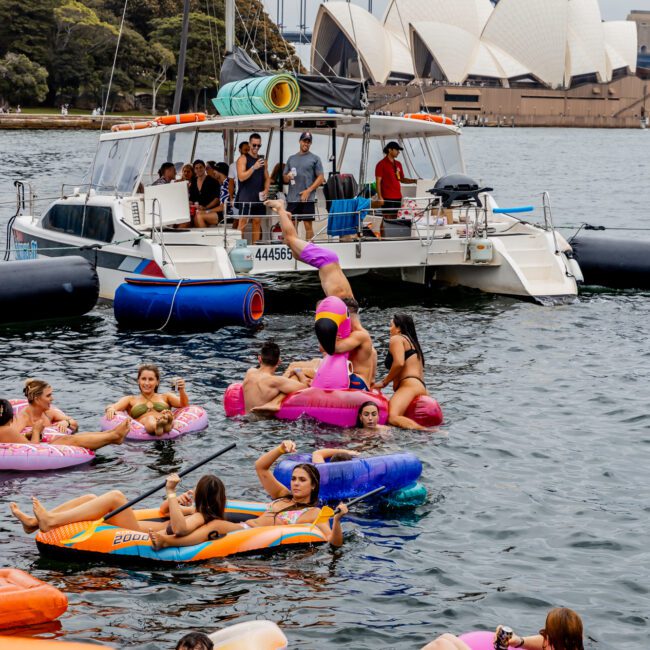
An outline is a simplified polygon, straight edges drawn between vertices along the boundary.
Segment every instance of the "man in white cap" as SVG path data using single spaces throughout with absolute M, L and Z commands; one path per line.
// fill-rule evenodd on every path
M 313 223 L 315 216 L 315 197 L 316 189 L 324 183 L 324 175 L 322 163 L 319 157 L 310 151 L 313 139 L 311 132 L 303 132 L 300 137 L 300 150 L 289 157 L 283 171 L 283 182 L 289 185 L 287 210 L 299 221 L 304 222 L 306 239 L 310 240 L 314 237 L 313 228 Z

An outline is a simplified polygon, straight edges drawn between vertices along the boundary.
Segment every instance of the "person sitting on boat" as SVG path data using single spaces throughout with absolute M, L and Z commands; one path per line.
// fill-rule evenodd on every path
M 244 238 L 244 233 L 248 220 L 248 216 L 252 217 L 252 243 L 254 244 L 261 239 L 261 217 L 267 213 L 263 202 L 266 198 L 270 184 L 270 178 L 268 173 L 267 162 L 260 154 L 260 149 L 262 145 L 262 137 L 257 133 L 253 133 L 249 138 L 250 151 L 240 156 L 237 162 L 237 175 L 239 183 L 238 196 L 238 202 L 241 217 L 238 224 L 242 239 Z
M 179 539 L 214 521 L 219 521 L 220 535 L 239 529 L 240 525 L 225 521 L 224 516 L 226 501 L 226 492 L 224 484 L 217 476 L 209 474 L 201 477 L 193 490 L 177 495 L 176 487 L 180 482 L 180 477 L 176 474 L 170 474 L 166 482 L 166 498 L 160 507 L 160 512 L 163 517 L 168 515 L 169 521 L 139 521 L 133 509 L 127 508 L 108 520 L 109 525 L 130 530 L 144 532 L 164 529 L 172 539 Z M 22 523 L 25 532 L 29 533 L 37 531 L 47 532 L 53 528 L 73 523 L 97 520 L 128 502 L 126 497 L 120 490 L 112 490 L 99 496 L 92 494 L 83 495 L 49 510 L 36 497 L 32 497 L 33 517 L 24 512 L 14 503 L 10 504 L 11 513 Z
M 170 162 L 166 162 L 161 165 L 158 171 L 158 179 L 152 183 L 152 186 L 162 185 L 171 183 L 175 180 L 176 176 L 176 172 L 174 164 Z
M 173 414 L 171 409 L 189 406 L 189 398 L 185 390 L 185 381 L 181 378 L 177 379 L 177 385 L 178 395 L 172 392 L 161 394 L 157 393 L 160 383 L 160 372 L 157 366 L 153 364 L 145 364 L 140 366 L 138 370 L 137 379 L 140 390 L 140 395 L 129 395 L 106 407 L 106 418 L 111 421 L 117 412 L 127 410 L 131 418 L 143 424 L 149 434 L 159 435 L 170 432 L 173 427 Z
M 196 159 L 193 163 L 194 178 L 192 180 L 189 187 L 189 199 L 191 204 L 196 204 L 200 208 L 207 210 L 216 207 L 219 203 L 220 185 L 212 178 L 207 173 L 204 161 L 200 159 Z M 195 213 L 194 218 L 194 225 L 197 226 Z
M 258 355 L 259 367 L 249 369 L 246 373 L 242 385 L 246 413 L 250 413 L 254 409 L 286 395 L 305 388 L 309 385 L 309 381 L 298 371 L 295 375 L 300 379 L 291 379 L 275 374 L 280 362 L 280 348 L 275 342 L 267 341 L 262 346 Z
M 528 636 L 522 636 L 513 633 L 507 643 L 509 648 L 521 648 L 525 650 L 583 650 L 583 624 L 579 615 L 574 611 L 568 608 L 561 607 L 550 610 L 546 618 L 545 627 L 536 634 Z M 471 650 L 470 646 L 461 639 L 451 634 L 444 634 L 425 646 L 421 650 Z M 500 629 L 504 626 L 498 626 L 495 635 L 495 641 Z
M 218 183 L 220 189 L 219 202 L 215 207 L 209 208 L 205 208 L 199 207 L 195 215 L 195 225 L 199 228 L 204 228 L 218 225 L 222 220 L 224 216 L 224 211 L 227 204 L 228 196 L 228 164 L 221 162 L 219 163 L 209 162 L 206 166 L 211 179 Z
M 388 420 L 391 425 L 408 429 L 421 429 L 425 428 L 404 415 L 412 400 L 421 395 L 429 395 L 424 380 L 424 357 L 418 339 L 413 320 L 408 314 L 397 314 L 390 322 L 390 335 L 389 350 L 385 359 L 385 366 L 389 373 L 382 381 L 374 384 L 373 388 L 381 390 L 392 382 L 394 393 L 389 402 L 389 416 Z
M 390 141 L 383 149 L 385 156 L 378 163 L 375 170 L 376 180 L 376 189 L 378 200 L 378 204 L 382 209 L 383 217 L 395 217 L 402 203 L 402 197 L 401 184 L 417 184 L 417 179 L 406 178 L 401 164 L 396 158 L 403 149 L 396 141 Z
M 337 507 L 338 513 L 334 515 L 331 529 L 328 521 L 316 522 L 321 511 L 318 500 L 320 485 L 320 474 L 314 465 L 306 463 L 297 464 L 293 469 L 291 477 L 291 486 L 289 490 L 275 478 L 271 470 L 274 463 L 285 453 L 295 453 L 296 447 L 293 441 L 285 440 L 278 446 L 259 457 L 255 464 L 255 469 L 262 487 L 273 500 L 262 515 L 239 524 L 230 524 L 241 529 L 280 525 L 305 524 L 313 524 L 319 528 L 333 546 L 342 546 L 343 538 L 340 520 L 348 511 L 347 506 L 341 502 Z M 152 530 L 150 534 L 155 548 L 170 546 L 187 546 L 202 543 L 224 533 L 223 522 L 215 520 L 189 535 L 175 539 L 160 531 Z
M 180 174 L 180 178 L 175 182 L 185 182 L 189 188 L 194 178 L 194 170 L 192 164 L 188 163 L 182 166 Z
M 362 429 L 374 431 L 388 428 L 384 425 L 379 424 L 379 410 L 375 402 L 371 401 L 366 401 L 359 408 L 357 418 L 356 427 Z
M 315 196 L 317 188 L 323 185 L 325 178 L 321 159 L 310 151 L 313 139 L 309 131 L 301 133 L 299 141 L 299 151 L 288 158 L 283 171 L 283 182 L 289 185 L 287 211 L 291 213 L 293 217 L 304 223 L 306 239 L 310 240 L 314 237 L 313 228 L 313 222 L 315 218 Z
M 266 201 L 266 205 L 278 214 L 285 244 L 287 244 L 295 257 L 304 263 L 318 269 L 321 285 L 326 296 L 336 296 L 343 299 L 354 297 L 350 284 L 340 265 L 338 256 L 333 251 L 306 241 L 300 238 L 292 221 L 291 215 L 286 209 L 284 201 L 280 200 Z
M 359 304 L 354 298 L 346 298 L 342 300 L 347 307 L 350 316 L 351 332 L 349 336 L 337 339 L 335 347 L 336 354 L 349 353 L 349 361 L 351 362 L 353 371 L 350 375 L 350 381 L 349 388 L 368 391 L 373 384 L 375 379 L 377 362 L 377 353 L 373 345 L 372 338 L 366 329 L 362 326 L 359 316 Z
M 47 426 L 51 426 L 51 421 L 46 413 L 48 409 L 43 406 L 36 406 L 34 413 L 39 414 L 32 420 L 27 408 L 14 417 L 14 411 L 10 402 L 5 399 L 0 399 L 0 443 L 17 444 L 40 443 L 43 430 L 48 422 Z M 128 422 L 122 422 L 112 430 L 103 432 L 83 432 L 72 435 L 61 435 L 51 439 L 49 444 L 81 447 L 94 451 L 110 444 L 122 444 L 129 430 Z M 27 434 L 23 433 L 25 429 L 31 427 L 31 432 Z M 51 387 L 47 384 L 45 389 L 51 391 Z M 40 395 L 38 401 L 40 405 Z

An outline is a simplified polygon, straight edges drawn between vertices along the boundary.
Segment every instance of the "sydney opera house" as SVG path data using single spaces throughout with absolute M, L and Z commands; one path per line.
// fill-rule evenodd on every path
M 502 114 L 506 117 L 533 114 L 573 118 L 588 116 L 604 118 L 629 111 L 627 117 L 636 117 L 641 90 L 639 80 L 634 76 L 637 58 L 637 29 L 633 21 L 602 21 L 598 0 L 502 0 L 495 6 L 488 0 L 392 0 L 381 20 L 352 2 L 336 1 L 321 4 L 314 27 L 311 56 L 311 68 L 322 74 L 365 79 L 386 97 L 399 100 L 392 110 L 418 110 L 422 108 L 472 117 Z

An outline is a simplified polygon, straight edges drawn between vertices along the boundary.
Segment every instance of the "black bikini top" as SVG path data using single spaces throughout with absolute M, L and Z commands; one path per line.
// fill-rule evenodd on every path
M 384 364 L 387 370 L 390 371 L 392 367 L 394 359 L 392 354 L 389 350 L 386 355 L 384 362 Z M 413 347 L 412 349 L 406 350 L 404 355 L 405 361 L 413 356 L 418 354 L 417 350 Z M 412 341 L 407 336 L 402 334 L 403 337 L 413 346 Z

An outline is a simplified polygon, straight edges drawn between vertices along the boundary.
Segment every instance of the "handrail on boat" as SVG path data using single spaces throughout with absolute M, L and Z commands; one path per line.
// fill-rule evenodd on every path
M 544 191 L 542 196 L 543 200 L 543 206 L 544 226 L 546 231 L 551 230 L 554 242 L 555 254 L 560 254 L 555 228 L 553 223 L 551 206 L 550 195 L 548 191 Z

